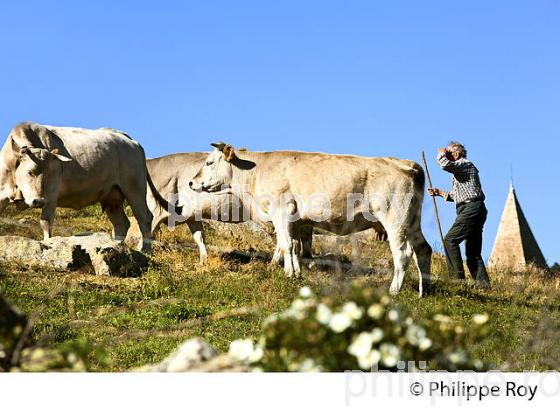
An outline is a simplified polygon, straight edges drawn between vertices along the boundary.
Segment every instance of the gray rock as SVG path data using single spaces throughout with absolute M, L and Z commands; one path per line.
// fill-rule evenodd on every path
M 12 262 L 16 261 L 25 265 L 32 265 L 41 260 L 43 248 L 40 242 L 28 238 L 17 236 L 0 236 L 0 259 Z
M 84 267 L 91 266 L 97 275 L 126 277 L 131 276 L 138 276 L 147 268 L 148 264 L 146 256 L 139 252 L 125 247 L 122 243 L 115 241 L 106 233 L 97 233 L 86 236 L 54 237 L 40 242 L 32 239 L 16 236 L 0 236 L 0 259 L 30 266 L 37 266 L 72 271 Z
M 217 352 L 207 343 L 203 339 L 197 338 L 189 340 L 180 346 L 180 347 L 164 360 L 160 363 L 152 366 L 148 366 L 137 370 L 147 372 L 161 372 L 163 373 L 186 372 L 216 357 L 217 357 Z
M 232 357 L 228 354 L 219 354 L 206 342 L 198 337 L 187 341 L 183 344 L 174 352 L 159 364 L 150 365 L 134 370 L 136 372 L 171 373 L 187 373 L 192 372 L 197 373 L 238 372 L 250 372 L 249 366 Z

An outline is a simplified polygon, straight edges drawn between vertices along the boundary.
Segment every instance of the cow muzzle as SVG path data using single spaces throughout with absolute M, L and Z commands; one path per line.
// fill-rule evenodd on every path
M 25 202 L 31 208 L 43 208 L 46 202 L 44 198 L 35 198 Z
M 192 179 L 189 183 L 189 188 L 197 192 L 201 192 L 204 191 L 204 185 L 205 184 L 196 182 L 193 180 Z

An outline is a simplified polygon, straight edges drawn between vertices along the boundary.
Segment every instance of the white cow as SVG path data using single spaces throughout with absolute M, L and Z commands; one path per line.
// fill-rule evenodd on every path
M 400 292 L 409 262 L 413 257 L 418 267 L 420 279 L 420 294 L 429 282 L 432 250 L 421 231 L 421 217 L 425 180 L 423 169 L 416 162 L 387 158 L 371 158 L 347 155 L 335 155 L 288 151 L 266 152 L 247 152 L 236 154 L 231 146 L 223 143 L 216 143 L 205 163 L 190 183 L 190 187 L 194 190 L 214 193 L 218 195 L 236 194 L 253 215 L 257 215 L 265 222 L 271 221 L 276 231 L 279 250 L 284 258 L 284 270 L 289 277 L 301 273 L 296 250 L 300 226 L 314 226 L 340 235 L 344 235 L 372 228 L 378 231 L 386 231 L 393 256 L 395 270 L 390 290 L 394 294 Z
M 41 209 L 41 225 L 45 239 L 51 237 L 56 207 L 80 209 L 99 202 L 114 226 L 114 238 L 123 241 L 131 224 L 123 209 L 123 202 L 127 201 L 138 221 L 143 238 L 142 250 L 149 251 L 151 246 L 151 230 L 152 214 L 146 204 L 146 182 L 151 186 L 153 195 L 161 205 L 167 207 L 167 203 L 154 188 L 147 170 L 144 151 L 140 144 L 121 131 L 105 128 L 94 130 L 76 128 L 47 126 L 28 122 L 18 125 L 12 130 L 0 153 L 0 180 L 2 187 L 0 194 L 0 213 L 10 201 L 17 202 L 23 201 L 27 207 Z
M 232 212 L 220 212 L 227 203 L 227 210 L 233 210 L 233 206 L 230 196 L 216 196 L 206 193 L 199 193 L 189 189 L 189 183 L 203 165 L 209 153 L 193 152 L 177 153 L 147 160 L 147 168 L 157 192 L 169 201 L 173 202 L 178 198 L 182 211 L 182 215 L 173 215 L 167 207 L 162 207 L 150 189 L 147 193 L 147 203 L 153 215 L 152 232 L 154 237 L 161 225 L 166 223 L 174 226 L 186 222 L 199 249 L 200 263 L 204 264 L 207 260 L 207 252 L 205 244 L 203 220 L 213 220 L 228 223 L 248 222 L 242 218 L 235 218 Z M 305 227 L 300 234 L 301 238 L 302 256 L 308 258 L 312 257 L 312 229 Z M 262 228 L 270 235 L 274 234 L 271 224 L 261 224 Z M 275 255 L 281 256 L 278 250 Z

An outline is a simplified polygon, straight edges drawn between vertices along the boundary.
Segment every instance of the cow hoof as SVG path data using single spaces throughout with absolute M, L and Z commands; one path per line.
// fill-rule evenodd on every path
M 273 266 L 283 265 L 283 260 L 279 258 L 273 258 L 270 263 Z

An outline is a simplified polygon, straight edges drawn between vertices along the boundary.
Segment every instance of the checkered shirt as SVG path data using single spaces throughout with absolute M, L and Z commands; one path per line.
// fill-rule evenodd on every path
M 443 197 L 445 201 L 454 202 L 458 205 L 466 202 L 480 200 L 485 200 L 485 195 L 482 188 L 478 170 L 472 162 L 466 158 L 461 158 L 456 161 L 450 161 L 443 152 L 437 156 L 437 160 L 443 170 L 453 174 L 452 183 L 452 192 L 443 192 Z

